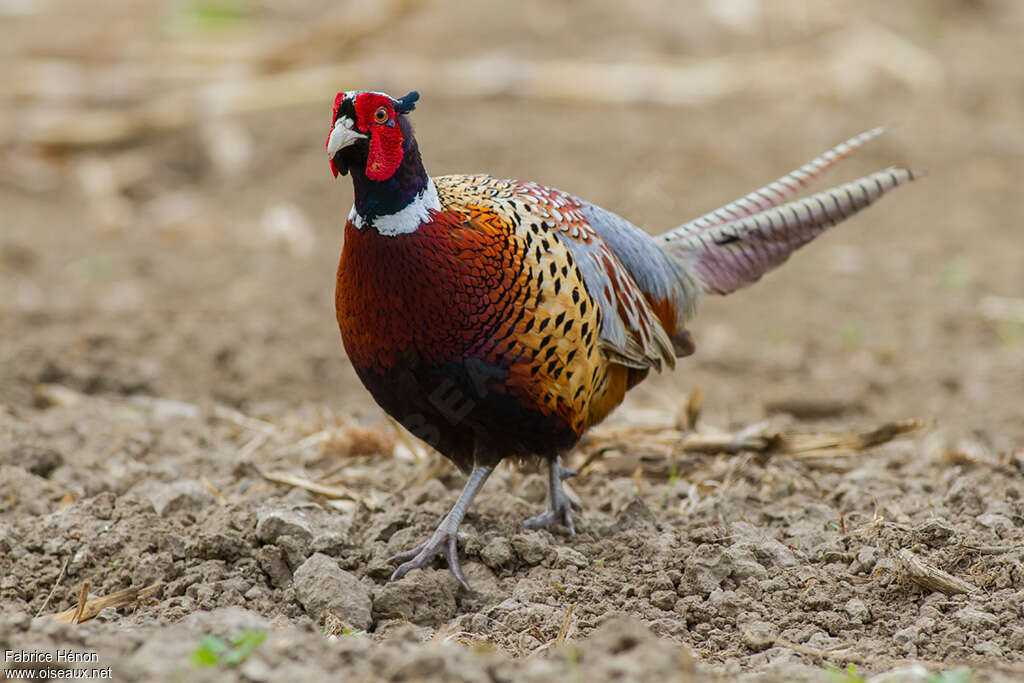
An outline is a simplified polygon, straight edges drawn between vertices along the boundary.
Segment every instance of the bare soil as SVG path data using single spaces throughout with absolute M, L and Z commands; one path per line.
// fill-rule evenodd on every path
M 0 210 L 0 650 L 95 652 L 116 680 L 664 680 L 860 680 L 836 667 L 879 680 L 1024 680 L 1024 322 L 1012 308 L 1024 299 L 1024 125 L 1024 13 L 1014 2 L 849 2 L 790 23 L 772 15 L 748 26 L 714 4 L 627 11 L 615 4 L 426 4 L 391 28 L 346 47 L 363 58 L 400 52 L 425 59 L 493 54 L 611 61 L 656 58 L 711 59 L 803 44 L 849 22 L 873 26 L 904 42 L 865 61 L 863 82 L 762 95 L 738 92 L 701 106 L 423 94 L 414 119 L 429 170 L 533 179 L 574 192 L 659 232 L 759 186 L 840 140 L 884 122 L 891 129 L 831 179 L 905 162 L 928 175 L 815 242 L 762 282 L 729 298 L 705 301 L 692 329 L 699 351 L 674 372 L 643 383 L 570 465 L 609 442 L 571 487 L 584 506 L 575 536 L 522 529 L 545 501 L 541 474 L 502 466 L 466 518 L 461 553 L 472 591 L 462 591 L 442 563 L 389 584 L 386 557 L 423 539 L 456 497 L 463 478 L 444 461 L 397 435 L 346 364 L 333 319 L 334 270 L 352 190 L 332 179 L 321 150 L 332 93 L 319 106 L 285 107 L 81 151 L 5 149 Z M 827 458 L 682 453 L 667 440 L 695 386 L 705 395 L 699 430 L 738 432 L 765 419 L 796 431 L 863 429 L 891 420 L 919 417 L 928 427 L 890 444 Z M 84 582 L 93 596 L 156 585 L 152 595 L 78 625 L 35 617 L 76 607 Z M 230 642 L 249 628 L 270 635 L 238 666 L 197 667 L 190 657 L 207 635 Z M 38 55 L 59 3 L 39 14 L 1 18 L 26 52 Z M 967 592 L 949 594 L 920 587 L 900 559 L 903 550 L 967 583 Z M 276 471 L 323 483 L 330 496 L 266 479 Z M 259 21 L 316 21 L 313 7 L 292 18 L 253 8 Z M 159 13 L 132 6 L 122 21 L 142 26 Z M 238 140 L 242 166 L 215 141 Z M 625 444 L 614 431 L 647 425 Z M 939 78 L 915 81 L 922 64 Z

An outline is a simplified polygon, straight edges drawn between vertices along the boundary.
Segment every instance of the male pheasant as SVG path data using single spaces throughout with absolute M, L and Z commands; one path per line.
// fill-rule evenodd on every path
M 352 173 L 354 204 L 348 217 L 337 276 L 336 312 L 344 347 L 358 375 L 380 407 L 469 474 L 463 492 L 427 542 L 392 558 L 395 579 L 443 554 L 459 582 L 468 587 L 459 566 L 456 535 L 466 510 L 502 458 L 536 456 L 547 460 L 549 483 L 547 512 L 525 521 L 527 529 L 563 525 L 574 532 L 572 511 L 580 506 L 563 492 L 562 479 L 575 474 L 560 466 L 558 457 L 573 447 L 587 428 L 601 421 L 651 369 L 660 370 L 696 349 L 686 326 L 701 293 L 727 294 L 756 280 L 814 237 L 916 176 L 911 170 L 893 167 L 801 200 L 789 199 L 812 179 L 882 131 L 877 129 L 853 138 L 798 169 L 728 205 L 653 238 L 623 218 L 565 192 L 529 182 L 478 175 L 428 176 L 408 116 L 419 97 L 416 91 L 397 99 L 379 92 L 338 92 L 326 147 L 334 175 Z

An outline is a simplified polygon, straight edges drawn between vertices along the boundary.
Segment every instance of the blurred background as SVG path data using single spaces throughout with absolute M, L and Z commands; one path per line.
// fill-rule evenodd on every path
M 422 93 L 414 123 L 430 173 L 477 172 L 535 180 L 578 194 L 658 233 L 773 179 L 850 136 L 884 123 L 889 131 L 825 179 L 834 183 L 899 162 L 928 174 L 810 246 L 752 289 L 705 302 L 693 329 L 699 352 L 670 375 L 642 384 L 618 419 L 640 419 L 675 409 L 693 386 L 703 387 L 707 412 L 722 425 L 744 423 L 781 411 L 809 421 L 931 418 L 954 438 L 969 438 L 999 450 L 1024 441 L 1024 203 L 1024 4 L 1010 0 L 667 1 L 417 0 L 281 3 L 210 0 L 138 1 L 0 0 L 0 360 L 0 413 L 30 411 L 41 383 L 58 383 L 86 393 L 142 394 L 224 403 L 258 416 L 317 404 L 373 422 L 382 418 L 346 363 L 333 316 L 334 273 L 352 190 L 347 178 L 333 180 L 323 150 L 334 93 L 349 88 Z

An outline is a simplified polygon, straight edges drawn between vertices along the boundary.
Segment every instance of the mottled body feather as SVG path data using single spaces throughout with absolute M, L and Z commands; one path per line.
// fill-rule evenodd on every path
M 559 232 L 590 229 L 567 195 L 539 195 L 527 184 L 478 176 L 435 177 L 442 209 L 414 233 L 390 238 L 349 224 L 339 268 L 336 307 L 345 347 L 357 371 L 378 402 L 397 419 L 465 468 L 482 454 L 552 456 L 572 446 L 586 428 L 606 416 L 624 397 L 630 368 L 610 362 L 601 334 L 605 316 L 590 290 L 574 254 Z M 639 298 L 633 309 L 643 310 L 643 298 L 611 253 L 607 261 L 620 270 L 617 285 L 632 288 L 628 293 Z M 647 323 L 661 331 L 657 321 Z

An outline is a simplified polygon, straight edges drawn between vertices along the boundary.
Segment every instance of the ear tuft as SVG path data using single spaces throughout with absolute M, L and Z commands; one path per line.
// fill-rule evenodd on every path
M 415 109 L 415 104 L 419 98 L 419 93 L 416 91 L 412 91 L 395 101 L 397 111 L 402 114 L 407 114 Z

